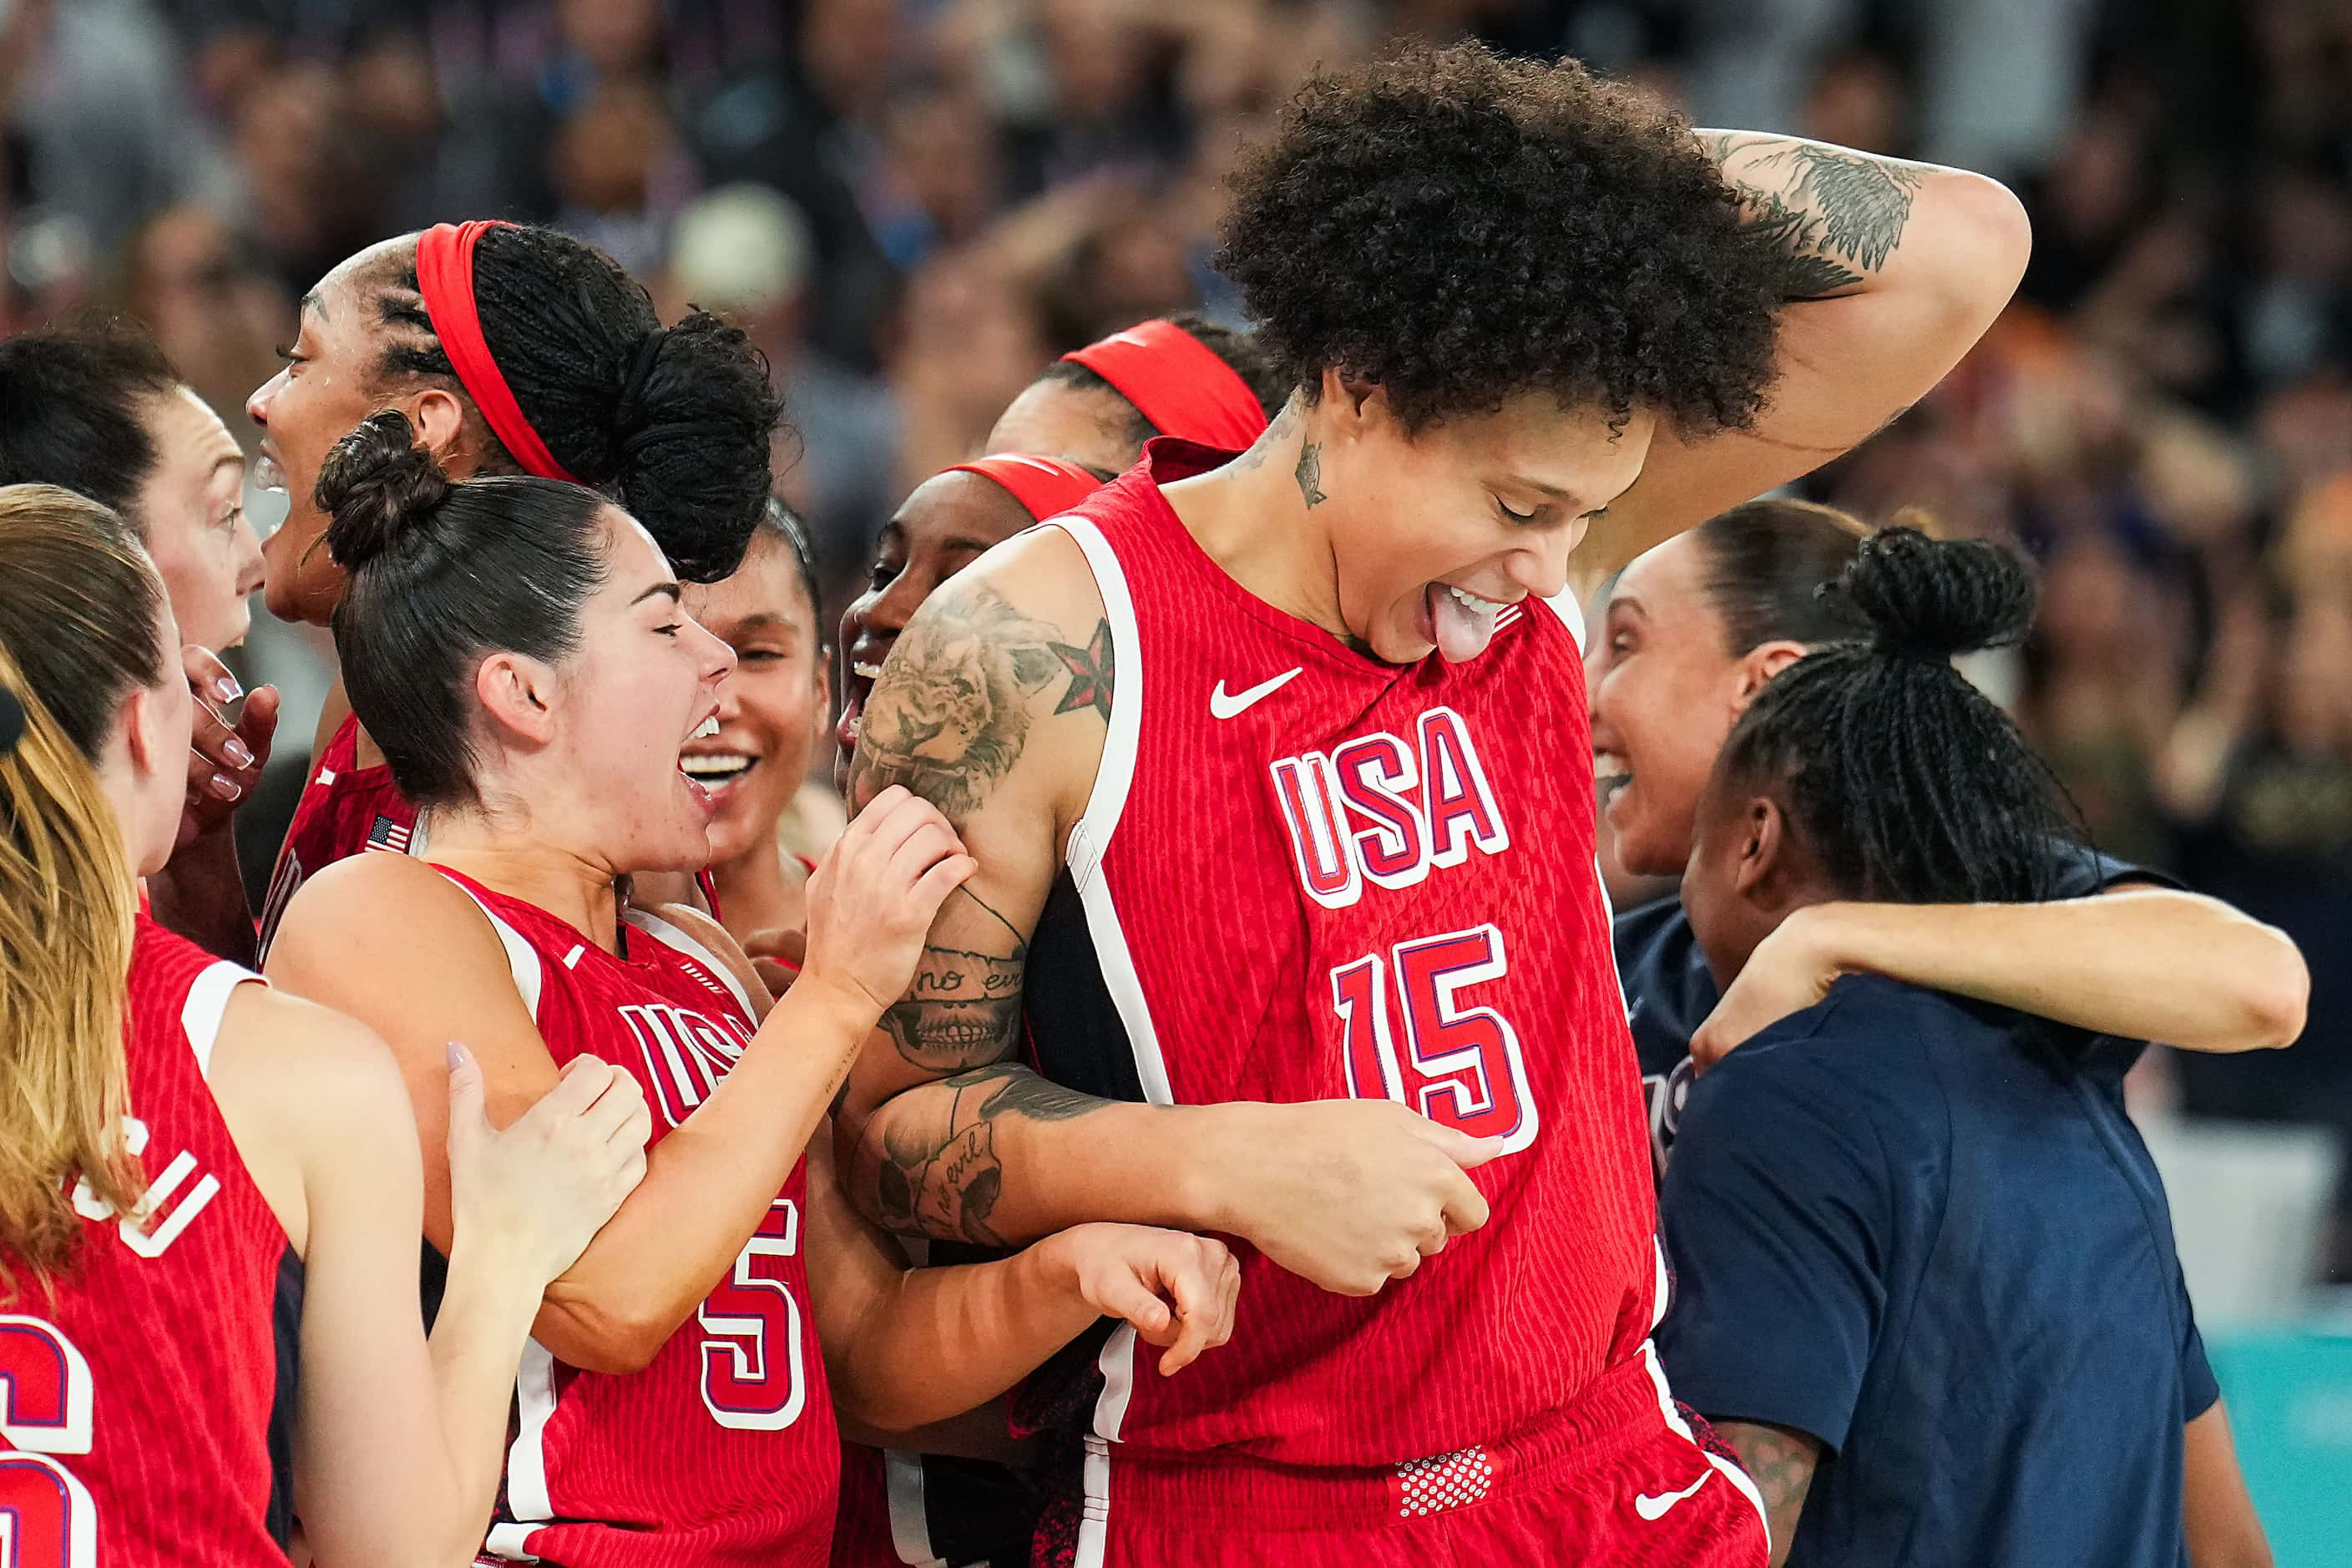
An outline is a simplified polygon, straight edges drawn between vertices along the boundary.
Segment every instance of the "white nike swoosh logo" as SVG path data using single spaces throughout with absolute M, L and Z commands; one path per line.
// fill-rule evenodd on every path
M 1303 672 L 1303 667 L 1296 667 L 1291 669 L 1242 691 L 1228 695 L 1223 683 L 1221 679 L 1211 695 L 1210 705 L 1212 713 L 1217 720 L 1229 720 L 1237 716 Z
M 1709 1480 L 1716 1472 L 1711 1467 L 1689 1486 L 1679 1491 L 1662 1495 L 1638 1494 L 1633 1503 L 1637 1513 L 1646 1521 L 1657 1521 L 1678 1503 L 1691 1496 Z

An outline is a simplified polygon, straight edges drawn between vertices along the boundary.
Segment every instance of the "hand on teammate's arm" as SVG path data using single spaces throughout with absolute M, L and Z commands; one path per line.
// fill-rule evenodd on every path
M 1841 974 L 1866 972 L 2002 1005 L 2078 1028 L 2130 1039 L 2157 1039 L 2191 1051 L 2227 1052 L 2286 1046 L 2301 1034 L 2310 980 L 2305 962 L 2290 938 L 2215 900 L 2168 889 L 2133 886 L 2095 897 L 2036 904 L 1937 905 L 1822 904 L 1795 911 L 1763 942 L 1691 1040 L 1692 1056 L 1702 1071 L 1769 1024 L 1818 1002 Z
M 840 1192 L 822 1142 L 813 1145 L 809 1175 L 809 1283 L 835 1403 L 849 1417 L 882 1432 L 900 1432 L 948 1419 L 995 1399 L 1105 1315 L 1124 1320 L 1148 1342 L 1163 1349 L 1159 1370 L 1171 1376 L 1231 1334 L 1240 1279 L 1238 1264 L 1214 1238 L 1141 1226 L 1090 1223 L 1048 1237 L 1009 1258 L 978 1265 L 909 1269 L 888 1239 L 858 1219 Z
M 2030 224 L 2018 199 L 1995 181 L 1963 171 L 1892 159 L 1798 138 L 1748 132 L 1698 132 L 1749 218 L 1776 242 L 1782 256 L 1777 377 L 1751 429 L 1685 437 L 1662 428 L 1637 483 L 1596 521 L 1570 561 L 1571 583 L 1581 597 L 1643 551 L 1724 510 L 1803 475 L 1863 441 L 1930 390 L 1984 333 L 2016 289 L 2031 247 Z
M 251 693 L 233 725 L 224 721 L 226 709 L 244 692 L 217 655 L 193 644 L 182 649 L 183 671 L 195 698 L 183 816 L 171 863 L 149 880 L 150 903 L 156 921 L 217 955 L 247 964 L 255 960 L 256 931 L 247 900 L 231 826 L 235 810 L 257 786 L 269 759 L 279 710 L 279 694 L 267 686 Z
M 1780 1568 L 1786 1561 L 1822 1452 L 1822 1444 L 1806 1434 L 1777 1426 L 1738 1421 L 1714 1422 L 1716 1432 L 1732 1447 L 1765 1502 L 1770 1542 L 1770 1568 Z

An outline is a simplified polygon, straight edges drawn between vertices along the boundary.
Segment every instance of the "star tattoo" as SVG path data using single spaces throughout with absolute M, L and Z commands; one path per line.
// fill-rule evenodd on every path
M 1115 680 L 1115 658 L 1108 621 L 1099 622 L 1087 647 L 1081 648 L 1057 643 L 1049 644 L 1050 650 L 1060 658 L 1071 676 L 1071 685 L 1055 710 L 1056 715 L 1091 708 L 1108 722 Z

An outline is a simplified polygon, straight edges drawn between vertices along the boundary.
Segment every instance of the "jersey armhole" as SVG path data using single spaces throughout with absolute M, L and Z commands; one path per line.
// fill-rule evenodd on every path
M 1094 578 L 1118 662 L 1103 752 L 1087 801 L 1065 848 L 1065 863 L 1078 891 L 1085 893 L 1118 826 L 1135 773 L 1145 692 L 1145 679 L 1137 617 L 1123 566 L 1097 525 L 1081 514 L 1065 514 L 1039 525 L 1064 532 L 1077 545 Z
M 528 941 L 465 885 L 449 877 L 450 883 L 467 897 L 485 916 L 506 953 L 512 981 L 535 1026 L 539 1024 L 539 1015 L 544 974 L 540 955 Z
M 181 1023 L 196 1060 L 200 1075 L 209 1079 L 209 1069 L 226 1009 L 236 986 L 247 984 L 268 984 L 263 976 L 233 963 L 220 960 L 200 972 L 189 989 L 182 1009 Z

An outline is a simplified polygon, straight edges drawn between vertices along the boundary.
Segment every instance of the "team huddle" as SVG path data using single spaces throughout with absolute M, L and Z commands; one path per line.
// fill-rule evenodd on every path
M 0 345 L 0 1566 L 352 1563 L 750 1564 L 2233 1563 L 2265 1560 L 2173 1248 L 2163 1187 L 2120 1095 L 2145 1037 L 2230 1052 L 2298 1034 L 2303 961 L 2277 932 L 2084 847 L 2046 769 L 1952 659 L 2024 635 L 2034 582 L 2007 548 L 1765 497 L 1860 443 L 1938 382 L 2008 302 L 2030 245 L 2015 199 L 1983 177 L 1771 134 L 1695 131 L 1629 88 L 1465 45 L 1316 77 L 1237 169 L 1218 263 L 1254 325 L 1143 321 L 1044 370 L 975 453 L 907 495 L 836 634 L 770 461 L 785 409 L 743 332 L 699 310 L 671 325 L 604 254 L 551 229 L 468 221 L 383 240 L 320 278 L 250 415 L 289 515 L 264 547 L 241 516 L 236 442 L 131 327 L 59 327 Z M 337 678 L 263 908 L 247 907 L 230 826 L 277 740 L 275 692 L 242 693 L 221 664 L 258 588 L 274 616 L 331 632 Z M 851 820 L 818 859 L 783 850 L 779 828 L 827 757 Z M 1629 871 L 1682 876 L 1680 897 L 1616 915 L 1598 875 L 1601 822 Z M 2212 954 L 2151 986 L 2118 955 L 2158 931 Z

